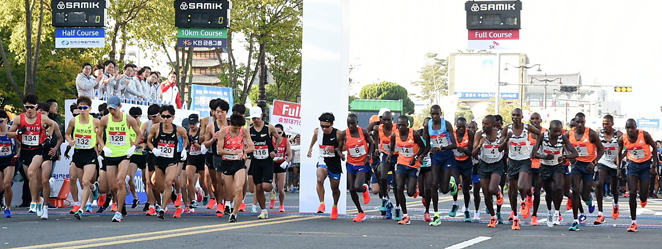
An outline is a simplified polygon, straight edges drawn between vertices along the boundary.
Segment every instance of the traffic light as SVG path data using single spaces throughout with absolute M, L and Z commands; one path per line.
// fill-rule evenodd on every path
M 561 92 L 577 92 L 578 87 L 576 86 L 561 86 L 560 89 Z
M 632 87 L 630 86 L 616 86 L 615 88 L 614 86 L 614 91 L 617 92 L 632 92 Z

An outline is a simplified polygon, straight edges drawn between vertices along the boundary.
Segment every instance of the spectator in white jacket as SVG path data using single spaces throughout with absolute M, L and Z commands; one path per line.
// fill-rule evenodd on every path
M 138 77 L 137 75 L 140 84 L 141 84 L 143 92 L 144 97 L 148 99 L 151 95 L 151 90 L 149 82 L 149 77 L 151 73 L 151 68 L 147 66 L 143 66 L 138 72 Z
M 148 79 L 148 83 L 149 95 L 147 98 L 153 100 L 160 100 L 161 98 L 161 88 L 159 80 L 159 76 L 157 72 L 151 72 L 151 73 Z
M 133 64 L 126 64 L 124 67 L 124 72 L 123 78 L 119 79 L 119 85 L 124 87 L 124 91 L 121 91 L 125 98 L 129 99 L 133 97 L 138 97 L 143 98 L 144 96 L 142 92 L 142 88 L 134 77 L 133 78 L 134 72 L 133 70 L 134 66 Z
M 82 72 L 78 74 L 76 80 L 76 84 L 78 95 L 78 97 L 86 96 L 86 97 L 94 98 L 94 90 L 99 84 L 102 78 L 96 78 L 91 75 L 92 71 L 91 63 L 85 63 L 82 68 Z

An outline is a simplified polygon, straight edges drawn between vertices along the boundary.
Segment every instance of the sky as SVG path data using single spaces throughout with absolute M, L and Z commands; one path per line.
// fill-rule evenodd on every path
M 621 111 L 630 115 L 654 118 L 662 118 L 660 111 L 662 99 L 658 97 L 662 86 L 657 69 L 662 65 L 662 36 L 657 21 L 662 1 L 644 0 L 639 1 L 593 0 L 574 1 L 568 0 L 524 0 L 521 14 L 520 51 L 527 54 L 531 64 L 541 64 L 542 73 L 581 73 L 583 84 L 632 85 L 633 93 L 613 93 L 611 87 L 606 88 L 610 93 L 609 100 L 622 101 Z M 413 90 L 412 82 L 418 80 L 420 70 L 425 63 L 425 53 L 436 53 L 445 58 L 451 53 L 467 49 L 466 13 L 464 9 L 465 0 L 350 0 L 350 63 L 354 68 L 350 76 L 357 84 L 350 88 L 350 95 L 357 94 L 363 85 L 386 80 L 395 82 Z M 238 61 L 245 61 L 246 51 L 235 51 Z M 243 37 L 236 37 L 235 42 L 243 42 Z

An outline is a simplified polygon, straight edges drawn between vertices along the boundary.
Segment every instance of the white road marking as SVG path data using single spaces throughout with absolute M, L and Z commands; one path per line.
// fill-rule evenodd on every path
M 653 215 L 658 216 L 662 216 L 662 212 L 657 212 Z
M 487 240 L 491 239 L 491 237 L 480 236 L 457 244 L 445 248 L 448 249 L 459 249 L 466 248 L 468 247 Z

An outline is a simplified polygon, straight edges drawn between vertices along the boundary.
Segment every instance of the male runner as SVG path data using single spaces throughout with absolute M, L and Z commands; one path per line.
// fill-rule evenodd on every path
M 133 209 L 137 207 L 140 203 L 137 193 L 135 184 L 133 180 L 136 173 L 138 169 L 142 169 L 143 175 L 147 173 L 145 172 L 146 162 L 146 158 L 144 154 L 145 142 L 143 136 L 139 137 L 135 133 L 130 130 L 129 133 L 129 137 L 131 141 L 139 140 L 139 143 L 134 154 L 130 158 L 129 169 L 128 174 L 125 180 L 133 196 L 133 199 L 131 207 Z M 140 121 L 142 114 L 142 109 L 139 107 L 132 107 L 129 111 L 129 115 L 136 120 L 138 127 L 142 127 L 142 122 Z
M 186 166 L 186 173 L 188 184 L 188 196 L 191 201 L 189 208 L 193 213 L 198 206 L 196 198 L 196 183 L 199 180 L 201 188 L 203 189 L 205 193 L 208 193 L 207 187 L 205 183 L 205 156 L 201 149 L 202 149 L 201 142 L 201 128 L 198 127 L 198 120 L 199 118 L 197 114 L 191 114 L 188 118 L 189 129 L 188 133 L 189 141 L 188 149 L 189 148 Z
M 604 148 L 604 154 L 600 159 L 598 163 L 598 181 L 596 185 L 596 190 L 598 211 L 598 216 L 593 225 L 598 225 L 605 222 L 605 218 L 603 214 L 603 208 L 604 188 L 607 177 L 610 177 L 611 186 L 610 186 L 613 193 L 612 214 L 612 219 L 617 220 L 620 213 L 618 203 L 619 196 L 618 183 L 619 180 L 617 176 L 618 170 L 617 160 L 618 158 L 618 140 L 623 134 L 613 128 L 614 123 L 613 116 L 609 115 L 605 115 L 602 122 L 603 130 L 602 128 L 599 134 L 601 142 Z
M 387 219 L 391 219 L 393 206 L 390 201 L 389 193 L 390 185 L 394 186 L 394 192 L 397 186 L 393 184 L 392 174 L 395 170 L 398 152 L 394 150 L 394 155 L 391 159 L 391 161 L 385 161 L 391 149 L 390 144 L 390 140 L 392 133 L 397 132 L 397 126 L 394 130 L 392 113 L 386 108 L 382 108 L 379 113 L 379 122 L 374 122 L 368 125 L 366 129 L 376 131 L 372 138 L 375 140 L 375 144 L 379 146 L 379 151 L 380 155 L 373 155 L 379 159 L 378 174 L 380 194 L 382 201 L 379 209 L 385 217 Z M 396 207 L 396 214 L 395 220 L 400 220 L 401 218 L 400 209 Z M 399 207 L 399 202 L 397 197 L 396 200 L 396 206 Z M 377 149 L 375 153 L 378 154 Z
M 43 211 L 42 219 L 48 219 L 48 209 L 50 202 L 50 179 L 52 176 L 52 170 L 55 162 L 60 159 L 60 147 L 64 140 L 62 133 L 56 120 L 51 119 L 56 125 L 55 127 L 50 126 L 46 127 L 46 133 L 51 135 L 44 141 L 48 142 L 43 145 L 43 154 L 42 156 L 43 160 L 41 168 L 41 181 L 43 185 L 42 188 L 42 194 L 45 204 Z M 51 108 L 51 104 L 47 102 L 42 102 L 38 104 L 38 112 L 50 118 L 49 113 Z
M 319 157 L 317 165 L 317 191 L 320 204 L 318 209 L 318 213 L 324 213 L 326 209 L 324 201 L 325 192 L 324 185 L 324 180 L 328 177 L 331 186 L 334 203 L 333 202 L 332 211 L 330 217 L 333 220 L 337 219 L 338 213 L 337 204 L 340 197 L 340 189 L 339 189 L 341 174 L 342 174 L 341 161 L 345 159 L 339 146 L 341 131 L 333 127 L 333 123 L 335 119 L 334 114 L 326 112 L 321 115 L 318 119 L 320 123 L 320 128 L 315 128 L 307 156 L 312 158 L 313 146 L 317 145 L 319 149 Z
M 531 217 L 531 226 L 539 226 L 537 214 L 540 202 L 542 183 L 540 176 L 540 159 L 536 158 L 534 154 L 531 159 L 531 183 L 533 187 L 533 191 L 527 192 L 527 198 L 526 203 L 529 208 L 533 210 Z M 540 114 L 534 111 L 530 118 L 530 124 L 540 131 L 541 135 L 547 130 L 541 126 L 542 120 Z M 529 139 L 530 147 L 533 148 L 537 142 L 538 135 L 533 134 L 529 132 Z M 546 200 L 551 201 L 551 196 L 546 195 Z M 536 153 L 533 149 L 532 153 Z
M 367 131 L 358 126 L 358 117 L 352 113 L 347 116 L 347 129 L 340 134 L 339 143 L 339 148 L 346 148 L 348 157 L 346 163 L 348 188 L 353 202 L 357 208 L 358 214 L 353 221 L 360 222 L 365 219 L 365 214 L 358 199 L 358 193 L 362 193 L 363 203 L 368 204 L 370 200 L 369 190 L 368 186 L 365 182 L 366 177 L 371 170 L 370 163 L 374 148 L 373 142 Z
M 425 209 L 424 218 L 424 222 L 431 222 L 432 219 L 429 213 L 430 204 L 432 197 L 432 189 L 428 188 L 428 185 L 431 185 L 432 179 L 432 175 L 430 154 L 428 152 L 424 157 L 423 161 L 420 168 L 419 167 L 418 186 L 419 192 L 422 196 L 422 203 Z M 422 135 L 425 133 L 425 129 L 426 128 L 422 127 L 417 131 L 426 146 L 427 146 L 427 143 Z M 423 123 L 427 122 L 432 118 L 426 117 Z M 437 193 L 435 190 L 435 194 Z
M 149 148 L 145 143 L 145 149 L 147 154 L 146 158 L 147 170 L 148 171 L 143 173 L 143 181 L 145 184 L 147 199 L 146 206 L 147 210 L 143 209 L 143 211 L 147 211 L 146 214 L 148 216 L 154 216 L 158 213 L 154 205 L 161 202 L 161 197 L 160 193 L 153 191 L 154 187 L 153 182 L 153 175 L 155 174 L 154 155 L 149 149 Z M 160 106 L 156 104 L 153 104 L 149 106 L 147 111 L 148 115 L 148 121 L 141 126 L 141 133 L 144 141 L 146 141 L 152 126 L 161 124 L 160 110 Z
M 502 157 L 501 161 L 504 168 L 502 172 L 502 176 L 499 185 L 500 186 L 499 191 L 497 195 L 496 201 L 497 207 L 496 212 L 497 220 L 499 224 L 504 224 L 501 215 L 501 209 L 504 201 L 503 192 L 506 187 L 507 179 L 508 165 L 507 163 L 508 157 Z M 503 117 L 500 114 L 494 115 L 496 121 L 494 125 L 499 131 L 503 131 Z M 506 146 L 504 154 L 507 154 L 508 147 Z M 512 216 L 512 211 L 511 214 Z
M 653 155 L 658 149 L 656 144 L 648 132 L 638 129 L 635 119 L 628 119 L 625 125 L 627 136 L 622 136 L 618 141 L 618 159 L 619 163 L 623 157 L 623 151 L 626 150 L 628 160 L 627 171 L 626 175 L 630 193 L 629 200 L 630 213 L 632 221 L 630 226 L 627 231 L 630 232 L 638 232 L 638 227 L 636 220 L 636 214 L 637 205 L 636 201 L 638 188 L 641 207 L 645 208 L 647 204 L 648 192 L 650 185 L 650 175 L 656 174 L 659 162 L 657 157 Z M 618 170 L 620 176 L 620 166 Z
M 204 182 L 206 186 L 205 195 L 203 196 L 202 205 L 211 210 L 216 204 L 216 200 L 214 188 L 216 188 L 217 182 L 215 170 L 213 162 L 213 157 L 215 152 L 211 149 L 209 149 L 213 143 L 208 141 L 212 140 L 212 135 L 207 133 L 207 128 L 209 124 L 216 122 L 216 111 L 219 103 L 217 99 L 213 99 L 209 102 L 210 116 L 200 119 L 201 137 L 200 135 L 201 150 L 205 156 L 205 178 Z
M 471 192 L 470 184 L 472 181 L 472 176 L 473 164 L 470 155 L 473 150 L 473 141 L 475 134 L 472 130 L 467 130 L 467 121 L 463 116 L 457 119 L 455 128 L 455 137 L 457 139 L 457 149 L 453 150 L 457 166 L 456 169 L 462 178 L 462 190 L 464 198 L 464 222 L 471 222 L 471 217 L 469 211 L 469 205 L 471 197 Z M 474 191 L 479 190 L 476 187 Z
M 213 154 L 213 170 L 209 167 L 209 171 L 212 178 L 212 182 L 214 190 L 216 202 L 216 214 L 218 218 L 223 217 L 224 213 L 224 206 L 218 204 L 224 200 L 226 195 L 224 185 L 221 165 L 223 160 L 218 152 L 217 146 L 219 131 L 227 126 L 227 121 L 226 117 L 230 107 L 227 101 L 221 99 L 217 99 L 213 105 L 215 112 L 215 120 L 207 125 L 206 130 L 205 140 L 203 144 L 206 148 L 210 148 Z M 212 202 L 211 200 L 206 208 L 213 208 Z
M 12 184 L 12 180 L 15 173 L 15 165 L 13 164 L 15 157 L 18 153 L 17 148 L 17 143 L 15 139 L 8 136 L 8 128 L 9 116 L 4 110 L 0 110 L 0 180 L 2 181 L 0 185 L 0 193 L 4 192 L 4 196 L 6 205 L 4 216 L 6 218 L 11 218 L 12 216 L 10 208 L 13 195 Z
M 472 156 L 470 156 L 473 165 L 472 170 L 472 185 L 474 201 L 475 210 L 473 220 L 480 220 L 480 207 L 481 199 L 480 192 L 481 187 L 480 182 L 480 178 L 478 172 L 478 167 L 480 160 Z M 467 125 L 467 129 L 473 132 L 474 136 L 471 137 L 472 141 L 471 143 L 472 147 L 471 153 L 473 150 L 473 144 L 474 144 L 473 140 L 475 135 L 478 131 L 477 123 L 473 120 Z
M 292 153 L 291 146 L 289 140 L 285 137 L 284 128 L 281 124 L 276 124 L 275 127 L 278 133 L 282 138 L 281 144 L 276 145 L 275 143 L 274 145 L 276 152 L 276 156 L 274 159 L 274 177 L 273 177 L 276 181 L 277 188 L 279 201 L 279 212 L 284 212 L 284 201 L 286 196 L 285 194 L 286 174 L 288 166 L 292 161 Z M 274 208 L 276 199 L 274 195 L 270 202 L 270 209 Z M 276 142 L 275 138 L 271 138 L 274 143 Z
M 255 191 L 255 195 L 261 209 L 261 213 L 257 219 L 264 219 L 268 218 L 268 211 L 266 208 L 266 197 L 264 191 L 269 192 L 273 190 L 274 158 L 276 155 L 272 141 L 272 137 L 276 139 L 275 144 L 280 144 L 283 138 L 278 133 L 273 125 L 266 124 L 262 119 L 262 109 L 259 107 L 253 107 L 249 110 L 253 125 L 250 129 L 250 135 L 255 147 L 251 160 L 250 170 L 253 177 L 253 182 L 256 186 Z

